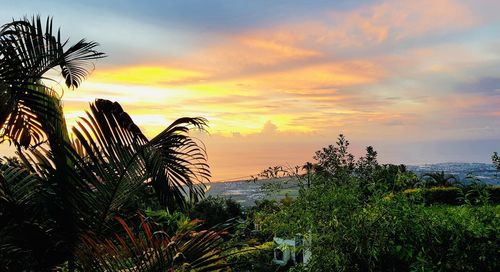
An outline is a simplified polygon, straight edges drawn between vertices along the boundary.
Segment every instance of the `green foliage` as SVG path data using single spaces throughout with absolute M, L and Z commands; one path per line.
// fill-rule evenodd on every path
M 210 196 L 195 204 L 195 205 L 190 212 L 190 217 L 194 219 L 204 220 L 203 227 L 212 227 L 218 224 L 224 223 L 231 219 L 242 218 L 242 209 L 240 204 L 235 201 L 231 199 L 227 199 L 222 197 L 216 197 Z
M 350 152 L 349 154 L 348 148 L 350 144 L 343 134 L 340 134 L 336 143 L 336 146 L 330 145 L 320 150 L 315 153 L 314 159 L 318 161 L 318 164 L 324 172 L 337 177 L 348 175 L 352 172 L 355 166 L 354 156 Z
M 281 206 L 282 205 L 286 207 L 291 206 L 294 200 L 293 197 L 292 197 L 287 194 L 286 194 L 284 198 L 280 199 Z
M 180 229 L 173 235 L 168 235 L 162 229 L 141 218 L 140 229 L 132 229 L 123 219 L 116 217 L 122 228 L 122 232 L 116 233 L 108 238 L 101 238 L 88 234 L 83 237 L 83 242 L 76 253 L 81 263 L 82 271 L 152 271 L 219 271 L 228 267 L 224 255 L 224 250 L 221 250 L 223 242 L 222 236 L 226 230 L 214 230 L 194 231 L 196 222 L 190 222 L 191 227 Z
M 396 165 L 388 164 L 380 165 L 377 160 L 377 153 L 371 145 L 366 148 L 366 155 L 361 157 L 356 161 L 354 157 L 348 150 L 349 142 L 341 133 L 335 146 L 331 145 L 317 152 L 314 158 L 318 161 L 317 165 L 319 170 L 315 171 L 316 178 L 311 176 L 312 169 L 314 169 L 314 165 L 309 163 L 304 166 L 307 171 L 307 180 L 309 184 L 316 179 L 316 183 L 327 182 L 348 182 L 353 179 L 357 179 L 356 186 L 360 186 L 365 198 L 378 191 L 397 192 L 412 188 L 420 182 L 415 173 L 407 171 L 406 165 Z M 333 177 L 325 179 L 317 178 L 318 176 Z
M 419 185 L 419 186 L 428 188 L 433 187 L 449 187 L 457 184 L 458 180 L 456 176 L 449 174 L 445 174 L 443 170 L 439 172 L 425 173 L 422 177 L 422 179 Z
M 404 190 L 403 194 L 409 197 L 414 200 L 422 200 L 422 202 L 428 205 L 432 204 L 436 204 L 459 205 L 464 203 L 460 198 L 462 192 L 460 188 L 456 187 L 433 187 L 431 188 L 419 188 Z
M 493 187 L 490 185 L 488 185 L 482 182 L 475 176 L 470 175 L 465 179 L 471 182 L 458 187 L 461 189 L 460 195 L 461 195 L 459 199 L 464 203 L 469 204 L 488 204 L 491 200 L 491 196 L 490 189 Z
M 355 171 L 360 178 L 365 180 L 369 183 L 370 183 L 374 182 L 373 178 L 373 174 L 375 170 L 379 167 L 379 165 L 377 161 L 377 153 L 373 148 L 372 146 L 368 146 L 366 149 L 366 156 L 362 157 L 360 157 L 356 163 L 356 167 Z
M 352 179 L 356 180 L 355 184 L 363 191 L 365 198 L 381 192 L 399 192 L 410 188 L 414 188 L 416 184 L 418 184 L 419 180 L 416 174 L 406 170 L 406 165 L 383 164 L 385 165 L 377 165 L 371 168 L 371 171 L 361 175 L 355 175 Z
M 489 195 L 491 203 L 500 203 L 500 186 L 492 186 L 488 188 L 490 196 Z
M 144 212 L 147 217 L 152 219 L 156 224 L 160 226 L 162 230 L 166 232 L 167 234 L 172 235 L 178 230 L 190 222 L 190 218 L 185 214 L 177 211 L 172 213 L 167 210 L 154 210 L 148 209 L 144 211 Z
M 255 205 L 252 209 L 252 210 L 257 211 L 272 213 L 280 210 L 279 204 L 276 200 L 262 199 L 261 200 L 257 200 L 255 201 Z
M 280 205 L 273 209 L 256 212 L 263 232 L 271 232 L 278 237 L 292 237 L 297 233 L 306 233 L 312 237 L 313 260 L 305 266 L 295 267 L 293 271 L 497 271 L 500 267 L 497 257 L 500 253 L 500 206 L 490 206 L 493 199 L 498 199 L 499 188 L 485 185 L 472 177 L 467 178 L 465 185 L 458 185 L 455 177 L 441 172 L 427 174 L 423 182 L 413 173 L 408 171 L 403 165 L 377 165 L 375 151 L 368 147 L 367 154 L 356 162 L 347 150 L 349 144 L 342 135 L 335 146 L 330 146 L 316 153 L 317 162 L 327 171 L 308 171 L 307 176 L 311 186 L 301 189 L 298 198 L 288 206 Z M 434 185 L 451 186 L 455 184 L 459 187 L 430 187 Z
M 313 260 L 304 269 L 308 271 L 422 271 L 498 271 L 500 264 L 497 257 L 500 252 L 500 206 L 481 205 L 477 206 L 428 206 L 420 200 L 422 191 L 431 192 L 428 197 L 441 197 L 451 191 L 457 198 L 460 188 L 417 189 L 413 199 L 401 194 L 393 194 L 392 198 L 385 197 L 385 191 L 375 191 L 366 199 L 358 180 L 353 178 L 343 182 L 327 182 L 317 183 L 308 190 L 303 190 L 297 200 L 291 205 L 266 216 L 262 224 L 265 230 L 274 232 L 278 236 L 289 237 L 297 233 L 311 233 Z
M 267 242 L 257 246 L 251 247 L 244 247 L 240 249 L 230 252 L 227 260 L 231 265 L 232 270 L 240 272 L 250 272 L 257 271 L 268 272 L 272 272 L 276 271 L 276 266 L 272 262 L 275 243 L 271 241 L 272 242 Z
M 270 214 L 274 214 L 282 209 L 281 203 L 275 200 L 262 199 L 255 201 L 256 205 L 250 209 L 248 215 L 247 219 L 252 221 L 251 222 L 255 225 L 251 228 L 258 226 L 259 232 L 270 237 L 271 237 L 273 232 L 260 230 L 263 222 Z
M 473 183 L 462 187 L 444 187 L 422 188 L 409 189 L 404 191 L 403 194 L 413 200 L 427 205 L 436 204 L 459 205 L 465 204 L 478 205 L 491 203 L 496 204 L 500 204 L 500 186 L 488 186 L 482 183 L 477 184 Z
M 404 170 L 401 170 L 397 173 L 394 184 L 393 191 L 401 191 L 404 189 L 415 187 L 419 180 L 416 174 L 412 172 L 408 172 Z M 403 167 L 399 166 L 400 170 Z

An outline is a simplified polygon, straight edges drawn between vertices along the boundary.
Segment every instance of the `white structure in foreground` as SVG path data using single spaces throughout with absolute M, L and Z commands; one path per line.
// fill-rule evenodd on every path
M 273 239 L 277 246 L 274 250 L 274 255 L 273 262 L 281 266 L 285 266 L 291 261 L 295 264 L 301 264 L 299 263 L 307 264 L 310 259 L 312 254 L 310 248 L 311 244 L 310 239 L 304 240 L 302 234 L 296 234 L 295 238 L 294 240 L 284 239 L 278 237 L 274 237 Z

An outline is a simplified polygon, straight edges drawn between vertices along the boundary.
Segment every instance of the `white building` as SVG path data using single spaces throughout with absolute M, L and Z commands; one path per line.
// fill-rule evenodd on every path
M 302 234 L 297 234 L 294 240 L 287 239 L 283 239 L 278 237 L 274 237 L 273 239 L 277 246 L 274 250 L 274 255 L 273 262 L 281 266 L 285 266 L 291 261 L 295 264 L 301 264 L 299 263 L 307 264 L 310 259 L 312 254 L 310 249 L 311 243 L 309 238 L 304 240 Z

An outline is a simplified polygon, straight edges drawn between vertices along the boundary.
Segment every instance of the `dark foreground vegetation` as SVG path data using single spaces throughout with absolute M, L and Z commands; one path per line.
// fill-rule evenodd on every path
M 15 158 L 2 158 L 0 165 L 0 271 L 327 271 L 500 271 L 500 188 L 483 184 L 472 175 L 462 181 L 443 172 L 431 173 L 419 177 L 401 165 L 382 165 L 377 162 L 377 151 L 368 146 L 366 155 L 358 159 L 349 153 L 349 142 L 341 135 L 336 143 L 315 153 L 315 161 L 289 171 L 273 167 L 265 173 L 275 176 L 284 172 L 297 179 L 300 194 L 295 198 L 287 197 L 279 201 L 262 200 L 246 210 L 230 199 L 204 197 L 205 184 L 210 176 L 203 149 L 188 133 L 191 127 L 203 129 L 206 124 L 203 118 L 180 118 L 151 140 L 147 138 L 118 103 L 99 99 L 91 104 L 87 115 L 70 132 L 66 127 L 60 95 L 45 84 L 47 71 L 59 68 L 68 88 L 77 88 L 88 74 L 89 61 L 104 56 L 95 49 L 97 44 L 83 40 L 70 47 L 52 30 L 51 19 L 44 24 L 38 18 L 11 22 L 0 29 L 0 136 L 18 149 Z M 272 259 L 277 246 L 273 237 L 292 238 L 298 234 L 307 242 L 293 250 L 298 254 L 308 249 L 311 258 L 305 264 L 283 263 L 279 267 Z M 494 153 L 493 160 L 500 169 L 499 157 Z
M 71 46 L 53 31 L 51 18 L 44 23 L 38 18 L 14 21 L 3 26 L 0 31 L 0 139 L 17 147 L 17 158 L 4 160 L 0 169 L 0 271 L 47 271 L 57 269 L 73 271 L 122 271 L 215 270 L 228 266 L 221 256 L 225 226 L 207 230 L 199 229 L 196 221 L 185 224 L 174 232 L 165 230 L 143 214 L 144 207 L 153 206 L 170 211 L 186 211 L 203 196 L 204 184 L 210 176 L 204 150 L 187 134 L 191 127 L 203 129 L 206 124 L 203 118 L 180 118 L 155 137 L 149 140 L 117 102 L 98 99 L 92 103 L 86 117 L 82 117 L 70 133 L 66 126 L 60 93 L 46 83 L 56 79 L 46 77 L 49 71 L 59 71 L 69 89 L 78 88 L 93 66 L 90 61 L 105 56 L 96 50 L 97 43 L 81 40 Z

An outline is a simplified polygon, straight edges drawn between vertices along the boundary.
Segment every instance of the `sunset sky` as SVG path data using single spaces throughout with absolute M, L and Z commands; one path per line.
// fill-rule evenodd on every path
M 311 160 L 315 150 L 334 142 L 339 133 L 345 134 L 352 144 L 353 152 L 359 156 L 366 145 L 373 145 L 379 154 L 381 162 L 417 164 L 454 161 L 465 162 L 489 162 L 492 151 L 500 151 L 500 0 L 479 0 L 291 1 L 247 0 L 189 1 L 15 1 L 1 6 L 0 24 L 28 15 L 54 16 L 54 25 L 61 27 L 62 35 L 75 42 L 81 38 L 97 41 L 108 57 L 95 62 L 95 70 L 83 85 L 75 91 L 66 90 L 63 102 L 70 127 L 96 97 L 119 101 L 150 138 L 180 116 L 200 116 L 209 119 L 209 134 L 195 133 L 206 145 L 214 181 L 244 177 L 255 174 L 271 165 L 297 165 Z M 0 144 L 0 153 L 8 154 L 8 147 Z

